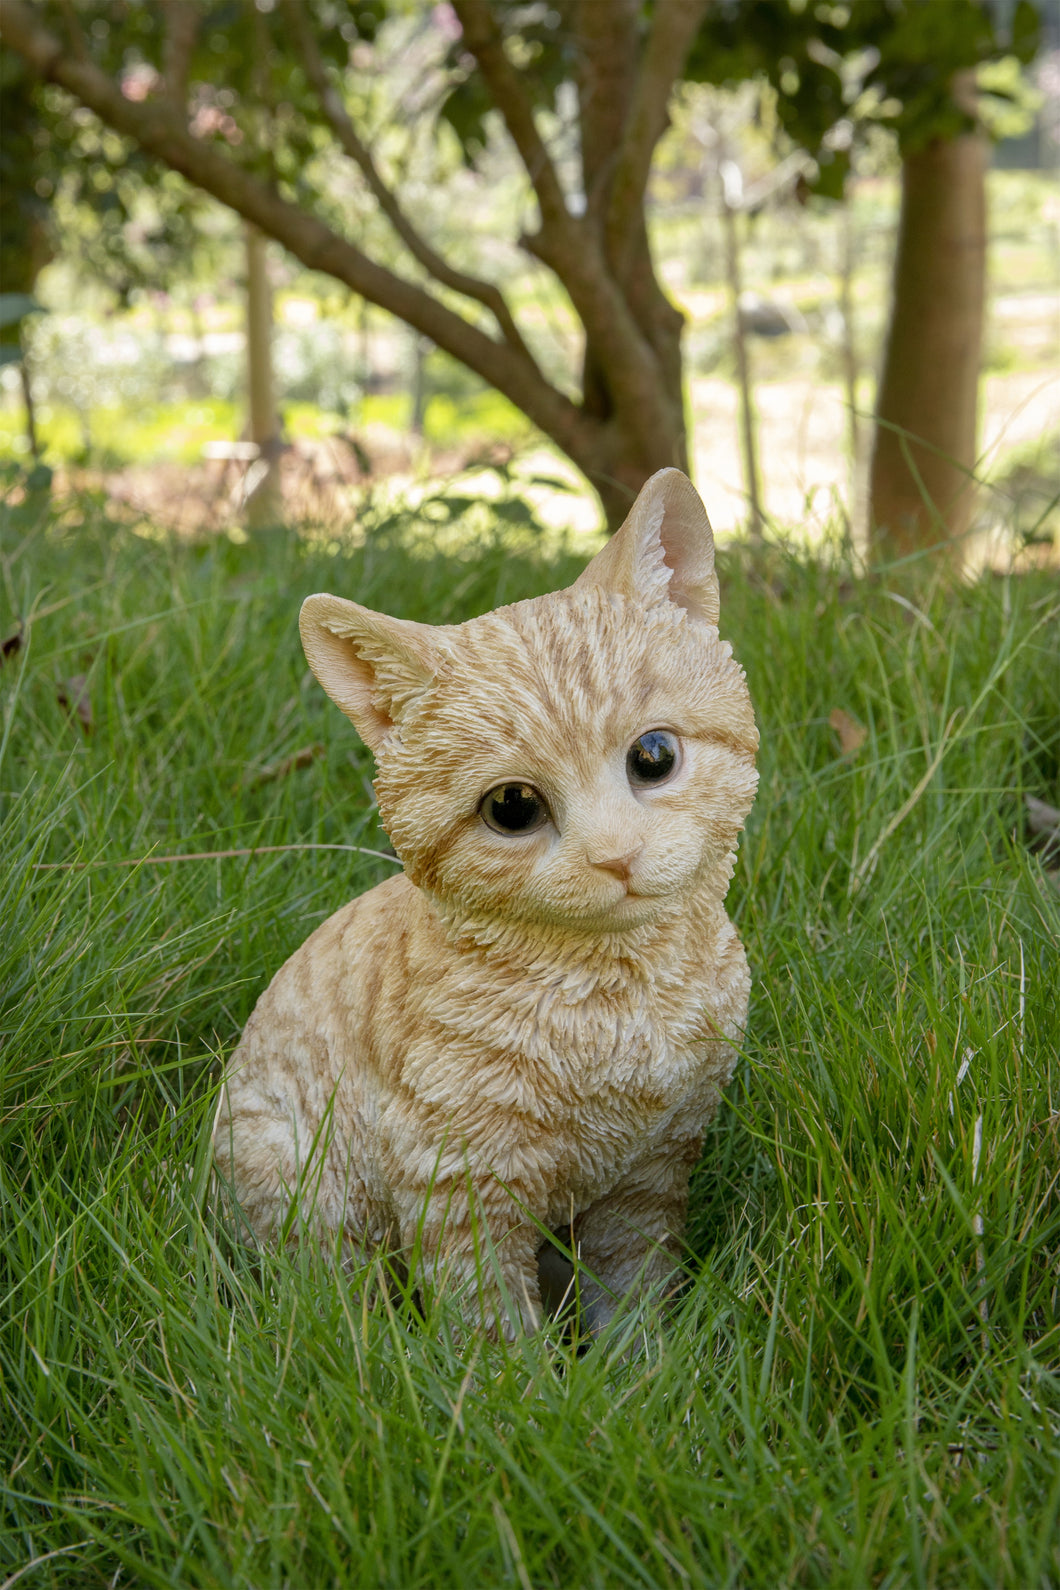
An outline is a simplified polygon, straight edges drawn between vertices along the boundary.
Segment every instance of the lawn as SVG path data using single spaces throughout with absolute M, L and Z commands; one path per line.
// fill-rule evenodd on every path
M 72 407 L 47 404 L 39 417 L 38 432 L 43 454 L 52 466 L 85 463 L 111 472 L 130 464 L 173 462 L 193 466 L 201 463 L 206 444 L 239 435 L 241 416 L 236 404 L 215 397 L 139 406 L 93 406 L 86 418 L 92 445 L 86 455 L 84 427 Z M 502 396 L 484 388 L 462 402 L 443 392 L 431 395 L 424 414 L 424 441 L 439 448 L 469 448 L 498 440 L 523 440 L 531 430 L 529 423 Z M 285 435 L 295 443 L 350 432 L 351 425 L 307 402 L 285 403 L 283 415 Z M 358 407 L 357 426 L 363 432 L 387 430 L 398 436 L 407 428 L 410 401 L 404 393 L 366 394 Z M 23 457 L 26 451 L 23 410 L 0 406 L 0 461 Z
M 2 834 L 0 1388 L 4 1499 L 0 1584 L 40 1587 L 443 1587 L 1060 1586 L 1060 891 L 1024 832 L 1024 794 L 1060 805 L 1060 597 L 1054 577 L 993 578 L 956 590 L 906 568 L 870 581 L 778 551 L 724 562 L 722 628 L 746 666 L 762 732 L 761 783 L 730 898 L 756 978 L 746 1049 L 694 1180 L 685 1295 L 669 1319 L 628 1320 L 579 1357 L 553 1332 L 511 1348 L 465 1339 L 445 1302 L 427 1309 L 339 1279 L 322 1253 L 257 1257 L 238 1247 L 209 1202 L 208 1138 L 220 1065 L 270 974 L 328 912 L 393 871 L 371 801 L 368 754 L 307 673 L 294 622 L 302 595 L 325 588 L 415 619 L 447 623 L 573 579 L 578 559 L 542 553 L 530 534 L 436 553 L 395 516 L 350 551 L 279 535 L 249 546 L 139 539 L 90 502 L 2 508 Z

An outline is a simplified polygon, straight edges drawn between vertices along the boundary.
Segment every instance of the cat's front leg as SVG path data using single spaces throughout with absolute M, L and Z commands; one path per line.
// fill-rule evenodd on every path
M 283 1066 L 269 1054 L 257 1054 L 249 1045 L 235 1055 L 223 1083 L 213 1133 L 214 1159 L 222 1196 L 238 1212 L 239 1224 L 265 1245 L 297 1242 L 307 1232 L 329 1247 L 338 1236 L 345 1259 L 363 1256 L 367 1249 L 365 1232 L 367 1201 L 361 1167 L 364 1155 L 335 1121 L 335 1089 L 325 1096 L 323 1109 L 311 1097 L 297 1068 Z
M 456 1294 L 467 1323 L 483 1327 L 490 1336 L 513 1340 L 522 1332 L 537 1330 L 543 1316 L 536 1258 L 541 1236 L 537 1227 L 525 1220 L 511 1195 L 492 1175 L 477 1178 L 466 1171 L 463 1176 L 435 1179 L 426 1196 L 405 1200 L 401 1218 L 402 1246 L 407 1256 L 416 1262 L 417 1276 L 432 1290 Z
M 573 1234 L 580 1265 L 577 1291 L 583 1322 L 594 1334 L 610 1323 L 622 1301 L 631 1297 L 647 1300 L 664 1296 L 671 1290 L 678 1272 L 687 1205 L 689 1176 L 699 1154 L 699 1136 L 672 1143 L 636 1164 L 609 1193 L 581 1213 L 575 1220 Z

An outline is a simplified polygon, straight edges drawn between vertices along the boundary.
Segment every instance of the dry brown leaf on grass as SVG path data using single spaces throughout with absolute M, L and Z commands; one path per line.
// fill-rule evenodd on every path
M 91 734 L 94 728 L 94 720 L 91 702 L 88 693 L 88 683 L 85 675 L 79 674 L 68 678 L 57 686 L 57 699 L 60 705 L 77 717 L 81 727 L 86 735 Z
M 244 782 L 246 787 L 252 788 L 287 776 L 292 772 L 307 766 L 325 754 L 325 746 L 319 742 L 314 742 L 275 762 L 271 763 L 248 775 Z
M 17 654 L 24 642 L 24 634 L 22 621 L 18 620 L 14 629 L 0 643 L 0 665 Z
M 842 756 L 853 755 L 862 747 L 868 736 L 868 729 L 841 708 L 834 708 L 829 716 L 829 725 L 838 736 Z

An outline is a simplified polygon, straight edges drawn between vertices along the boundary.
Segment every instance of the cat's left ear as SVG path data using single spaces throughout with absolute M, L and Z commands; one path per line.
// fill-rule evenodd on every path
M 693 618 L 716 627 L 719 617 L 719 588 L 715 571 L 713 535 L 703 503 L 688 477 L 676 468 L 665 468 L 648 479 L 623 525 L 577 579 L 576 586 L 595 584 L 625 595 L 648 607 L 669 601 L 687 610 Z
M 392 733 L 407 707 L 430 687 L 443 664 L 437 633 L 431 626 L 396 619 L 327 593 L 307 596 L 300 611 L 299 624 L 303 647 L 310 667 L 328 695 L 352 721 L 365 742 L 376 755 L 386 748 Z

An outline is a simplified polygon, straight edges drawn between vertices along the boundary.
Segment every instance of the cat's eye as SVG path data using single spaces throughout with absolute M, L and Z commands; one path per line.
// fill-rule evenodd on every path
M 531 786 L 520 783 L 505 783 L 489 791 L 480 802 L 480 813 L 487 826 L 500 834 L 523 834 L 539 828 L 549 819 L 549 810 L 542 796 Z
M 626 760 L 627 775 L 632 785 L 639 786 L 658 784 L 670 777 L 677 767 L 679 758 L 679 743 L 676 737 L 667 730 L 651 730 L 640 736 L 629 749 Z

